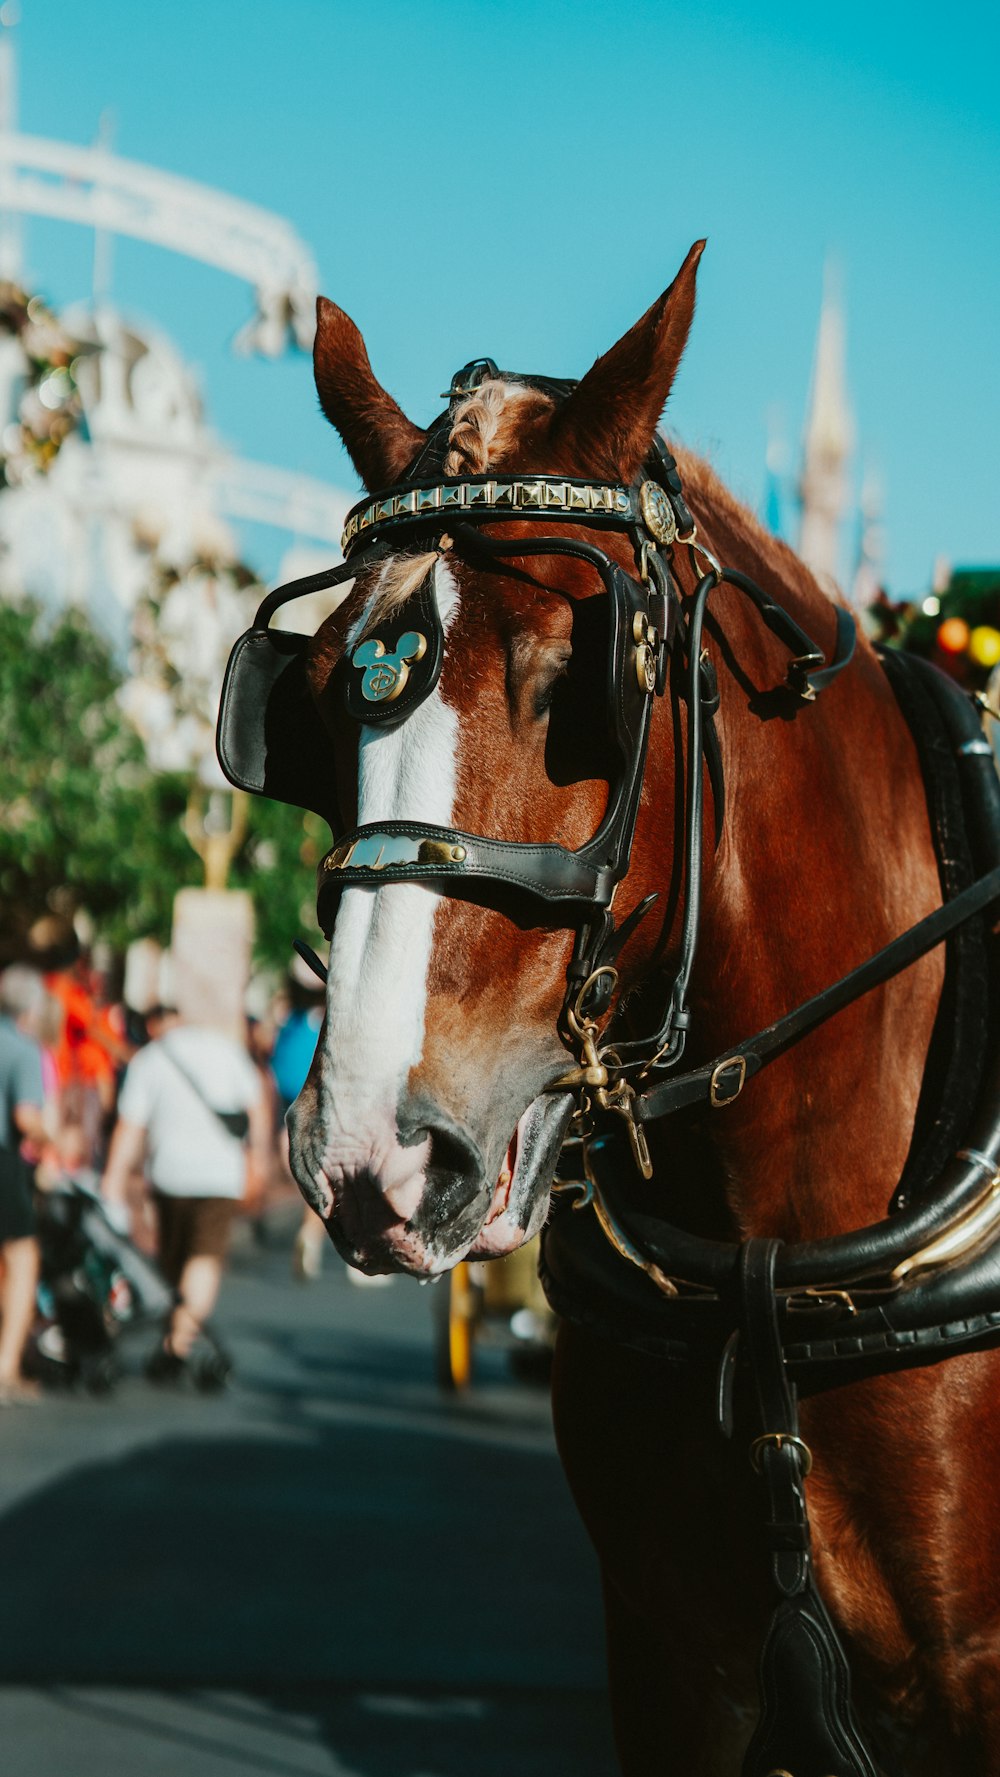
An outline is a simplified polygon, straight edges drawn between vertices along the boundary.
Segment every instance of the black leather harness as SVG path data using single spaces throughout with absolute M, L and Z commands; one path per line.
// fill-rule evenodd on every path
M 496 894 L 530 896 L 542 922 L 567 924 L 576 932 L 559 1032 L 578 1062 L 550 1088 L 577 1094 L 578 1124 L 586 1133 L 585 1179 L 570 1183 L 584 1210 L 561 1201 L 545 1238 L 542 1278 L 559 1312 L 671 1362 L 696 1365 L 718 1378 L 721 1421 L 729 1429 L 735 1385 L 748 1402 L 777 1602 L 762 1660 L 762 1718 L 743 1766 L 744 1777 L 875 1777 L 851 1712 L 846 1662 L 812 1579 L 803 1480 L 810 1457 L 798 1434 L 795 1393 L 1000 1342 L 1000 1261 L 994 1239 L 1000 1220 L 1000 1065 L 986 1079 L 968 1145 L 948 1163 L 935 1191 L 870 1229 L 790 1249 L 777 1242 L 712 1243 L 628 1206 L 621 1185 L 628 1148 L 646 1178 L 651 1171 L 643 1125 L 694 1103 L 716 1108 L 731 1102 L 760 1068 L 836 1011 L 974 920 L 1000 897 L 1000 789 L 967 724 L 956 744 L 976 777 L 981 833 L 975 880 L 959 886 L 945 876 L 946 905 L 839 983 L 708 1065 L 679 1072 L 690 1019 L 687 995 L 698 942 L 703 838 L 703 763 L 708 762 L 718 836 L 725 807 L 722 763 L 713 720 L 719 694 L 701 645 L 709 596 L 723 582 L 737 588 L 790 653 L 785 692 L 793 709 L 812 702 L 851 660 L 854 622 L 840 607 L 830 661 L 785 610 L 745 574 L 722 568 L 699 542 L 674 459 L 660 439 L 631 488 L 550 475 L 446 477 L 443 466 L 456 405 L 497 367 L 480 359 L 453 378 L 451 398 L 403 482 L 369 496 L 347 516 L 344 565 L 271 592 L 231 654 L 220 711 L 217 751 L 225 773 L 243 789 L 314 810 L 328 820 L 336 840 L 319 867 L 318 919 L 329 936 L 344 887 L 424 880 L 459 898 L 488 882 Z M 305 672 L 308 638 L 270 629 L 270 617 L 289 600 L 351 580 L 402 547 L 439 550 L 446 535 L 454 554 L 471 564 L 562 554 L 594 567 L 608 599 L 606 724 L 614 763 L 606 812 L 594 837 L 575 852 L 558 844 L 519 845 L 414 820 L 345 830 L 337 811 L 332 743 L 311 698 Z M 610 903 L 629 866 L 654 700 L 672 680 L 687 709 L 683 917 L 678 965 L 655 1031 L 610 1047 L 598 1033 L 618 983 L 614 960 L 655 896 L 616 925 Z M 406 720 L 438 682 L 445 645 L 432 574 L 377 636 L 356 640 L 335 673 L 344 708 L 372 728 Z M 623 532 L 632 541 L 638 573 L 628 574 L 598 546 L 575 535 L 485 536 L 479 526 L 513 519 Z M 671 571 L 672 552 L 683 544 L 704 569 L 684 610 Z M 518 377 L 559 401 L 573 384 Z

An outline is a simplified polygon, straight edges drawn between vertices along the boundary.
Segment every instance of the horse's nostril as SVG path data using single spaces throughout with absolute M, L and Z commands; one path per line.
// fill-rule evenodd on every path
M 472 1135 L 445 1115 L 437 1112 L 432 1116 L 424 1115 L 420 1122 L 409 1125 L 399 1122 L 398 1135 L 401 1146 L 408 1148 L 422 1145 L 429 1140 L 430 1146 L 428 1168 L 440 1177 L 444 1176 L 465 1186 L 469 1200 L 481 1187 L 484 1171 L 483 1157 Z
M 483 1171 L 483 1161 L 478 1147 L 469 1135 L 456 1126 L 436 1124 L 429 1129 L 431 1144 L 431 1166 L 436 1170 L 459 1176 L 479 1186 Z

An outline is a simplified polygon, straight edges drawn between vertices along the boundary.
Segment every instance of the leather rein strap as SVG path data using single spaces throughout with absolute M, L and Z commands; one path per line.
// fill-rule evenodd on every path
M 849 1670 L 844 1652 L 817 1589 L 811 1561 L 809 1523 L 803 1482 L 812 1465 L 811 1453 L 800 1436 L 795 1393 L 787 1378 L 776 1312 L 775 1270 L 780 1241 L 753 1237 L 741 1246 L 739 1268 L 739 1338 L 748 1361 L 749 1442 L 751 1462 L 759 1481 L 765 1542 L 776 1598 L 758 1667 L 760 1710 L 757 1725 L 744 1757 L 741 1777 L 778 1777 L 778 1773 L 837 1773 L 837 1777 L 877 1777 L 876 1769 L 858 1728 L 851 1701 Z

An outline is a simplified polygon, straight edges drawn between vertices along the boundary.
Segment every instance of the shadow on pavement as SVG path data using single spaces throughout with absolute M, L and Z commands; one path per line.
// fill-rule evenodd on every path
M 437 1407 L 384 1384 L 392 1355 L 385 1349 L 367 1397 L 356 1368 L 352 1388 L 305 1394 L 256 1383 L 242 1400 L 202 1401 L 196 1427 L 150 1416 L 142 1439 L 123 1454 L 83 1463 L 11 1505 L 0 1521 L 0 1672 L 7 1687 L 39 1687 L 58 1708 L 68 1737 L 113 1745 L 130 1777 L 162 1772 L 343 1773 L 346 1777 L 542 1777 L 603 1777 L 614 1768 L 603 1687 L 596 1572 L 551 1446 L 530 1424 L 499 1427 L 480 1411 Z M 122 1759 L 125 1719 L 146 1753 Z M 250 1723 L 235 1759 L 225 1748 L 243 1714 Z

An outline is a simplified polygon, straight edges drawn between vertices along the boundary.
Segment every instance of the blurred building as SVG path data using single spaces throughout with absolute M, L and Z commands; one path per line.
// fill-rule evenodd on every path
M 134 674 L 129 703 L 155 763 L 215 772 L 210 736 L 224 657 L 261 591 L 241 557 L 237 529 L 243 520 L 287 533 L 292 574 L 335 562 L 349 495 L 315 478 L 238 457 L 211 430 L 194 372 L 159 324 L 124 316 L 109 297 L 112 240 L 129 235 L 215 266 L 240 279 L 252 294 L 253 314 L 234 342 L 236 350 L 274 356 L 311 345 L 316 281 L 312 254 L 284 219 L 224 193 L 118 157 L 104 138 L 88 148 L 17 133 L 14 31 L 0 10 L 0 589 L 6 597 L 28 596 L 49 608 L 82 607 Z M 56 314 L 24 283 L 22 229 L 32 215 L 85 225 L 95 232 L 91 296 Z M 148 654 L 158 624 L 163 648 L 184 654 L 166 663 L 189 688 L 188 709 L 167 712 Z

